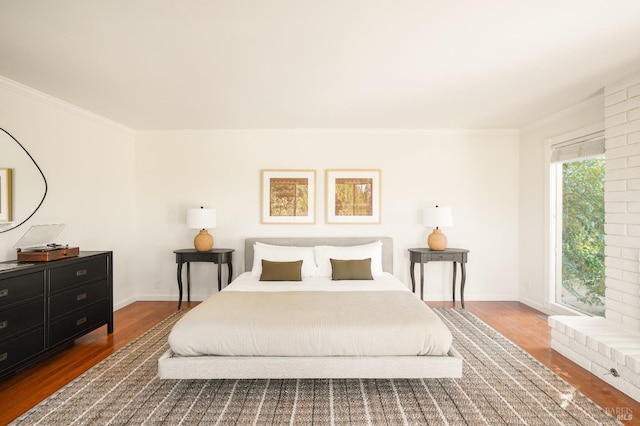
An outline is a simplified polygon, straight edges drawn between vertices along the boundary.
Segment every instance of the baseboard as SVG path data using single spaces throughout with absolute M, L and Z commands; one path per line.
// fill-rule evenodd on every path
M 136 296 L 135 301 L 173 301 L 178 302 L 178 296 L 174 294 L 160 294 L 162 295 L 154 294 L 145 294 Z M 210 294 L 191 294 L 190 298 L 192 302 L 193 301 L 203 301 L 210 297 Z M 183 295 L 183 302 L 187 300 L 186 295 Z
M 465 302 L 478 301 L 514 301 L 518 300 L 517 295 L 509 294 L 469 294 L 465 291 Z M 451 301 L 451 294 L 445 295 L 440 294 L 442 293 L 434 294 L 424 293 L 424 301 Z M 460 296 L 459 291 L 456 291 L 456 301 L 460 302 Z M 416 295 L 420 298 L 419 290 L 416 290 Z
M 142 301 L 167 301 L 176 302 L 176 304 L 178 300 L 178 296 L 174 294 L 164 294 L 160 295 L 154 294 L 149 294 L 145 295 L 137 295 L 118 302 L 114 304 L 114 311 L 121 309 L 135 302 Z M 191 301 L 200 302 L 205 300 L 211 295 L 195 295 L 191 294 Z M 186 301 L 186 297 L 183 297 L 183 302 Z
M 114 304 L 113 308 L 115 312 L 116 311 L 125 307 L 139 300 L 137 297 L 131 297 L 129 298 L 124 300 Z
M 524 304 L 543 313 L 547 315 L 553 315 L 554 313 L 552 312 L 547 308 L 543 305 L 530 299 L 526 298 L 519 297 L 518 300 L 519 302 Z

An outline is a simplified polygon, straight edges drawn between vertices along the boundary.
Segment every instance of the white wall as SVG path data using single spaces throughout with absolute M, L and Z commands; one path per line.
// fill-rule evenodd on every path
M 0 260 L 14 260 L 16 256 L 13 245 L 33 224 L 63 223 L 67 225 L 57 242 L 78 246 L 83 250 L 114 250 L 114 297 L 117 307 L 127 303 L 135 298 L 136 290 L 130 277 L 135 263 L 135 245 L 132 240 L 135 216 L 134 157 L 135 133 L 129 129 L 0 77 L 0 126 L 9 132 L 27 148 L 43 170 L 49 185 L 48 194 L 40 210 L 25 224 L 17 228 L 0 234 Z M 17 167 L 14 188 L 20 188 L 21 167 L 5 163 L 9 159 L 0 152 L 0 167 Z M 25 195 L 15 191 L 15 212 L 25 214 L 19 200 Z
M 549 139 L 583 127 L 602 122 L 604 117 L 604 98 L 600 95 L 524 128 L 520 131 L 519 168 L 519 228 L 520 238 L 518 250 L 519 254 L 519 300 L 539 310 L 549 312 L 545 257 L 546 253 L 546 235 L 545 218 L 547 214 L 545 207 L 545 179 L 547 171 L 545 160 L 545 142 Z
M 115 261 L 114 294 L 116 309 L 135 300 L 177 300 L 176 267 L 173 249 L 190 247 L 195 233 L 184 225 L 186 208 L 204 205 L 218 209 L 218 228 L 213 230 L 217 246 L 237 249 L 234 258 L 235 275 L 244 271 L 243 238 L 251 236 L 319 236 L 383 235 L 395 238 L 395 275 L 409 285 L 408 248 L 425 246 L 427 231 L 420 223 L 421 208 L 432 204 L 449 205 L 454 209 L 455 227 L 445 230 L 451 247 L 470 248 L 466 297 L 470 300 L 517 300 L 518 250 L 518 136 L 514 131 L 314 130 L 248 130 L 187 132 L 136 133 L 127 128 L 0 77 L 0 124 L 25 145 L 45 172 L 50 190 L 42 208 L 27 224 L 0 235 L 0 260 L 15 260 L 13 246 L 31 224 L 64 223 L 68 225 L 58 242 L 77 245 L 84 250 L 113 250 Z M 324 170 L 332 168 L 376 168 L 382 171 L 382 223 L 378 225 L 325 225 Z M 313 225 L 260 225 L 260 169 L 313 169 L 317 171 L 317 223 Z M 450 300 L 451 264 L 432 263 L 427 268 L 425 299 Z M 202 299 L 215 291 L 215 265 L 193 264 L 193 299 Z
M 235 275 L 245 270 L 243 258 L 243 238 L 255 236 L 329 236 L 382 235 L 394 237 L 395 275 L 406 283 L 410 282 L 407 248 L 425 246 L 427 231 L 420 223 L 420 208 L 437 203 L 453 207 L 455 227 L 445 230 L 451 247 L 470 248 L 466 300 L 516 300 L 518 296 L 518 136 L 513 131 L 476 131 L 306 130 L 234 130 L 195 132 L 143 132 L 138 134 L 136 144 L 137 248 L 135 281 L 139 284 L 139 296 L 144 299 L 165 300 L 177 297 L 175 249 L 191 247 L 195 231 L 185 228 L 186 209 L 202 205 L 218 209 L 218 227 L 210 231 L 216 239 L 216 246 L 236 249 L 234 260 Z M 382 171 L 382 223 L 378 225 L 326 225 L 325 220 L 325 169 L 375 168 Z M 316 225 L 266 225 L 260 223 L 260 169 L 313 169 L 317 171 L 317 198 Z M 427 268 L 425 299 L 450 300 L 451 263 L 432 263 Z M 192 263 L 193 299 L 202 299 L 214 291 L 215 265 Z

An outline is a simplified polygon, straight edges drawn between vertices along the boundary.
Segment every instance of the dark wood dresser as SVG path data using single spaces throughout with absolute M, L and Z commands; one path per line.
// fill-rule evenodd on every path
M 98 252 L 80 252 L 78 257 L 38 263 L 28 266 L 21 266 L 0 272 L 0 377 L 6 376 L 17 369 L 54 351 L 72 342 L 79 337 L 106 324 L 108 333 L 113 333 L 113 265 L 112 252 L 102 251 Z

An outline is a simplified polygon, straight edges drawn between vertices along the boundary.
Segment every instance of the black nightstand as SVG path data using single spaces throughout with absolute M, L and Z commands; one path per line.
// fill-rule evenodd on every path
M 218 291 L 222 290 L 222 265 L 227 263 L 228 269 L 228 279 L 227 284 L 231 283 L 232 275 L 232 255 L 233 249 L 214 248 L 208 251 L 202 252 L 192 249 L 187 249 L 175 250 L 177 267 L 177 278 L 179 290 L 179 296 L 178 309 L 180 309 L 182 300 L 183 289 L 182 280 L 182 271 L 183 263 L 187 264 L 187 299 L 190 303 L 190 262 L 210 262 L 218 264 Z
M 464 294 L 466 275 L 465 265 L 467 261 L 467 255 L 470 251 L 465 249 L 449 248 L 439 251 L 432 250 L 428 248 L 409 248 L 410 256 L 410 274 L 412 285 L 412 291 L 415 291 L 415 284 L 414 267 L 416 263 L 420 263 L 420 290 L 421 300 L 423 300 L 424 280 L 424 264 L 430 261 L 448 261 L 453 262 L 453 283 L 452 298 L 455 303 L 455 293 L 457 269 L 455 268 L 458 262 L 461 266 L 461 282 L 460 287 L 461 305 L 464 310 Z

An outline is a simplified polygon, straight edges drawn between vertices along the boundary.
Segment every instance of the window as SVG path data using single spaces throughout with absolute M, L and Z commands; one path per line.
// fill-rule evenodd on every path
M 604 260 L 605 239 L 604 234 L 604 182 L 605 174 L 604 141 L 602 131 L 575 139 L 562 141 L 551 145 L 550 186 L 551 203 L 550 238 L 552 258 L 551 291 L 553 302 L 587 314 L 604 316 L 605 271 Z

